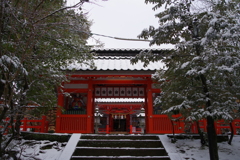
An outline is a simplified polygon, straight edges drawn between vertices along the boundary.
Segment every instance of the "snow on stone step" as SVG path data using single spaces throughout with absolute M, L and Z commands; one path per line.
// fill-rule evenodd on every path
M 130 149 L 128 150 L 132 149 L 133 151 L 133 149 L 137 150 L 135 149 L 140 150 L 152 150 L 153 149 L 166 150 L 163 148 L 158 147 L 160 148 L 143 148 L 129 147 L 76 147 L 76 149 Z
M 91 160 L 96 159 L 96 160 L 99 159 L 112 159 L 116 160 L 121 159 L 130 160 L 139 159 L 144 160 L 144 159 L 148 160 L 155 159 L 166 160 L 170 160 L 169 156 L 72 156 L 72 159 L 70 160 L 85 159 L 93 159 Z
M 122 160 L 120 159 L 129 160 L 140 159 L 145 160 L 143 159 L 149 160 L 153 159 L 170 160 L 170 159 L 158 136 L 154 135 L 105 135 L 87 134 L 83 134 L 78 141 L 77 145 L 73 154 L 72 155 L 71 160 L 85 159 L 94 160 L 102 159 L 106 159 Z
M 68 160 L 70 159 L 72 154 L 73 154 L 76 147 L 79 139 L 80 139 L 81 135 L 82 134 L 72 134 L 72 137 L 71 135 L 70 139 L 67 144 L 65 148 L 59 158 L 59 160 Z

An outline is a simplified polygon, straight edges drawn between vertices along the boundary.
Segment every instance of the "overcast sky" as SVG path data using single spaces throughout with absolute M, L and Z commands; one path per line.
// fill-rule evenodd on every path
M 148 28 L 149 25 L 158 26 L 158 19 L 153 16 L 157 13 L 152 10 L 153 5 L 145 4 L 144 0 L 90 0 L 91 3 L 85 3 L 83 7 L 83 11 L 88 13 L 89 20 L 93 20 L 93 24 L 91 28 L 92 33 L 114 37 L 126 38 L 133 39 L 137 39 L 137 37 L 141 32 L 144 28 Z M 104 48 L 133 48 L 131 49 L 140 48 L 150 48 L 149 43 L 149 42 L 132 41 L 120 40 L 116 40 L 111 38 L 107 38 L 100 36 L 92 36 L 96 39 L 98 39 L 104 44 Z M 68 4 L 74 4 L 79 0 L 68 0 Z M 166 46 L 154 46 L 150 47 L 153 48 L 166 48 Z M 93 40 L 90 39 L 88 42 L 92 45 L 95 44 Z

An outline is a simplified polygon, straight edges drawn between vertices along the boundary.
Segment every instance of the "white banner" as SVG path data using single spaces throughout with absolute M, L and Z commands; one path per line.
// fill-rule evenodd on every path
M 95 89 L 95 96 L 100 96 L 100 92 L 101 94 L 100 90 L 100 89 L 101 88 L 97 87 Z
M 144 89 L 145 88 L 141 87 L 139 89 L 139 96 L 144 96 Z
M 137 87 L 134 87 L 132 88 L 133 92 L 133 96 L 138 96 L 138 88 Z
M 102 87 L 101 90 L 101 96 L 107 96 L 107 88 L 106 87 Z
M 126 96 L 125 89 L 125 87 L 120 87 L 120 96 Z
M 119 96 L 119 87 L 114 87 L 114 96 Z
M 130 97 L 132 96 L 132 88 L 130 87 L 126 87 L 126 95 Z
M 108 94 L 108 96 L 113 96 L 113 87 L 109 87 L 107 88 Z

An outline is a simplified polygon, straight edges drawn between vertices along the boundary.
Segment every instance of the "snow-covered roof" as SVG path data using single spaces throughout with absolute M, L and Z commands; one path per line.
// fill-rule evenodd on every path
M 97 54 L 97 55 L 112 56 L 136 56 L 134 55 L 138 54 L 143 51 L 146 52 L 151 51 L 151 53 L 155 54 L 162 55 L 166 54 L 172 50 L 166 49 L 136 49 L 138 48 L 126 49 L 121 48 L 119 49 L 113 48 L 109 49 L 103 48 L 105 49 L 94 49 L 90 52 L 93 52 Z
M 96 97 L 95 102 L 102 103 L 141 103 L 145 101 L 144 98 L 97 98 Z
M 135 64 L 131 64 L 130 59 L 130 57 L 109 57 L 103 56 L 105 57 L 96 57 L 94 61 L 96 68 L 90 68 L 90 66 L 86 65 L 81 65 L 77 63 L 73 63 L 66 69 L 69 70 L 89 70 L 89 71 L 93 70 L 102 71 L 111 70 L 115 70 L 120 71 L 118 70 L 127 71 L 141 71 L 139 70 L 146 71 L 154 71 L 158 69 L 160 69 L 164 67 L 164 64 L 161 62 L 151 62 L 145 67 L 144 68 L 143 62 L 138 62 Z
M 156 62 L 151 62 L 145 67 L 144 68 L 144 63 L 139 61 L 135 64 L 132 64 L 130 60 L 136 55 L 142 51 L 144 50 L 134 49 L 102 49 L 98 50 L 93 50 L 93 51 L 96 55 L 94 61 L 96 68 L 89 68 L 91 67 L 85 64 L 79 64 L 76 62 L 69 65 L 66 69 L 66 70 L 87 71 L 154 71 L 160 69 L 164 67 L 164 63 L 160 61 Z M 169 51 L 154 49 L 156 50 L 151 50 L 153 54 L 155 54 L 162 55 L 167 53 Z

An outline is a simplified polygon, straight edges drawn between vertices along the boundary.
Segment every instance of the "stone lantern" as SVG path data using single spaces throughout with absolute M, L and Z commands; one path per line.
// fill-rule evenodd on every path
M 94 117 L 94 121 L 95 133 L 98 133 L 98 129 L 101 124 L 100 121 L 101 114 L 99 113 L 99 109 L 100 108 L 96 107 Z
M 145 111 L 143 107 L 141 110 L 141 112 L 139 118 L 139 126 L 141 129 L 141 133 L 144 133 L 145 127 Z

